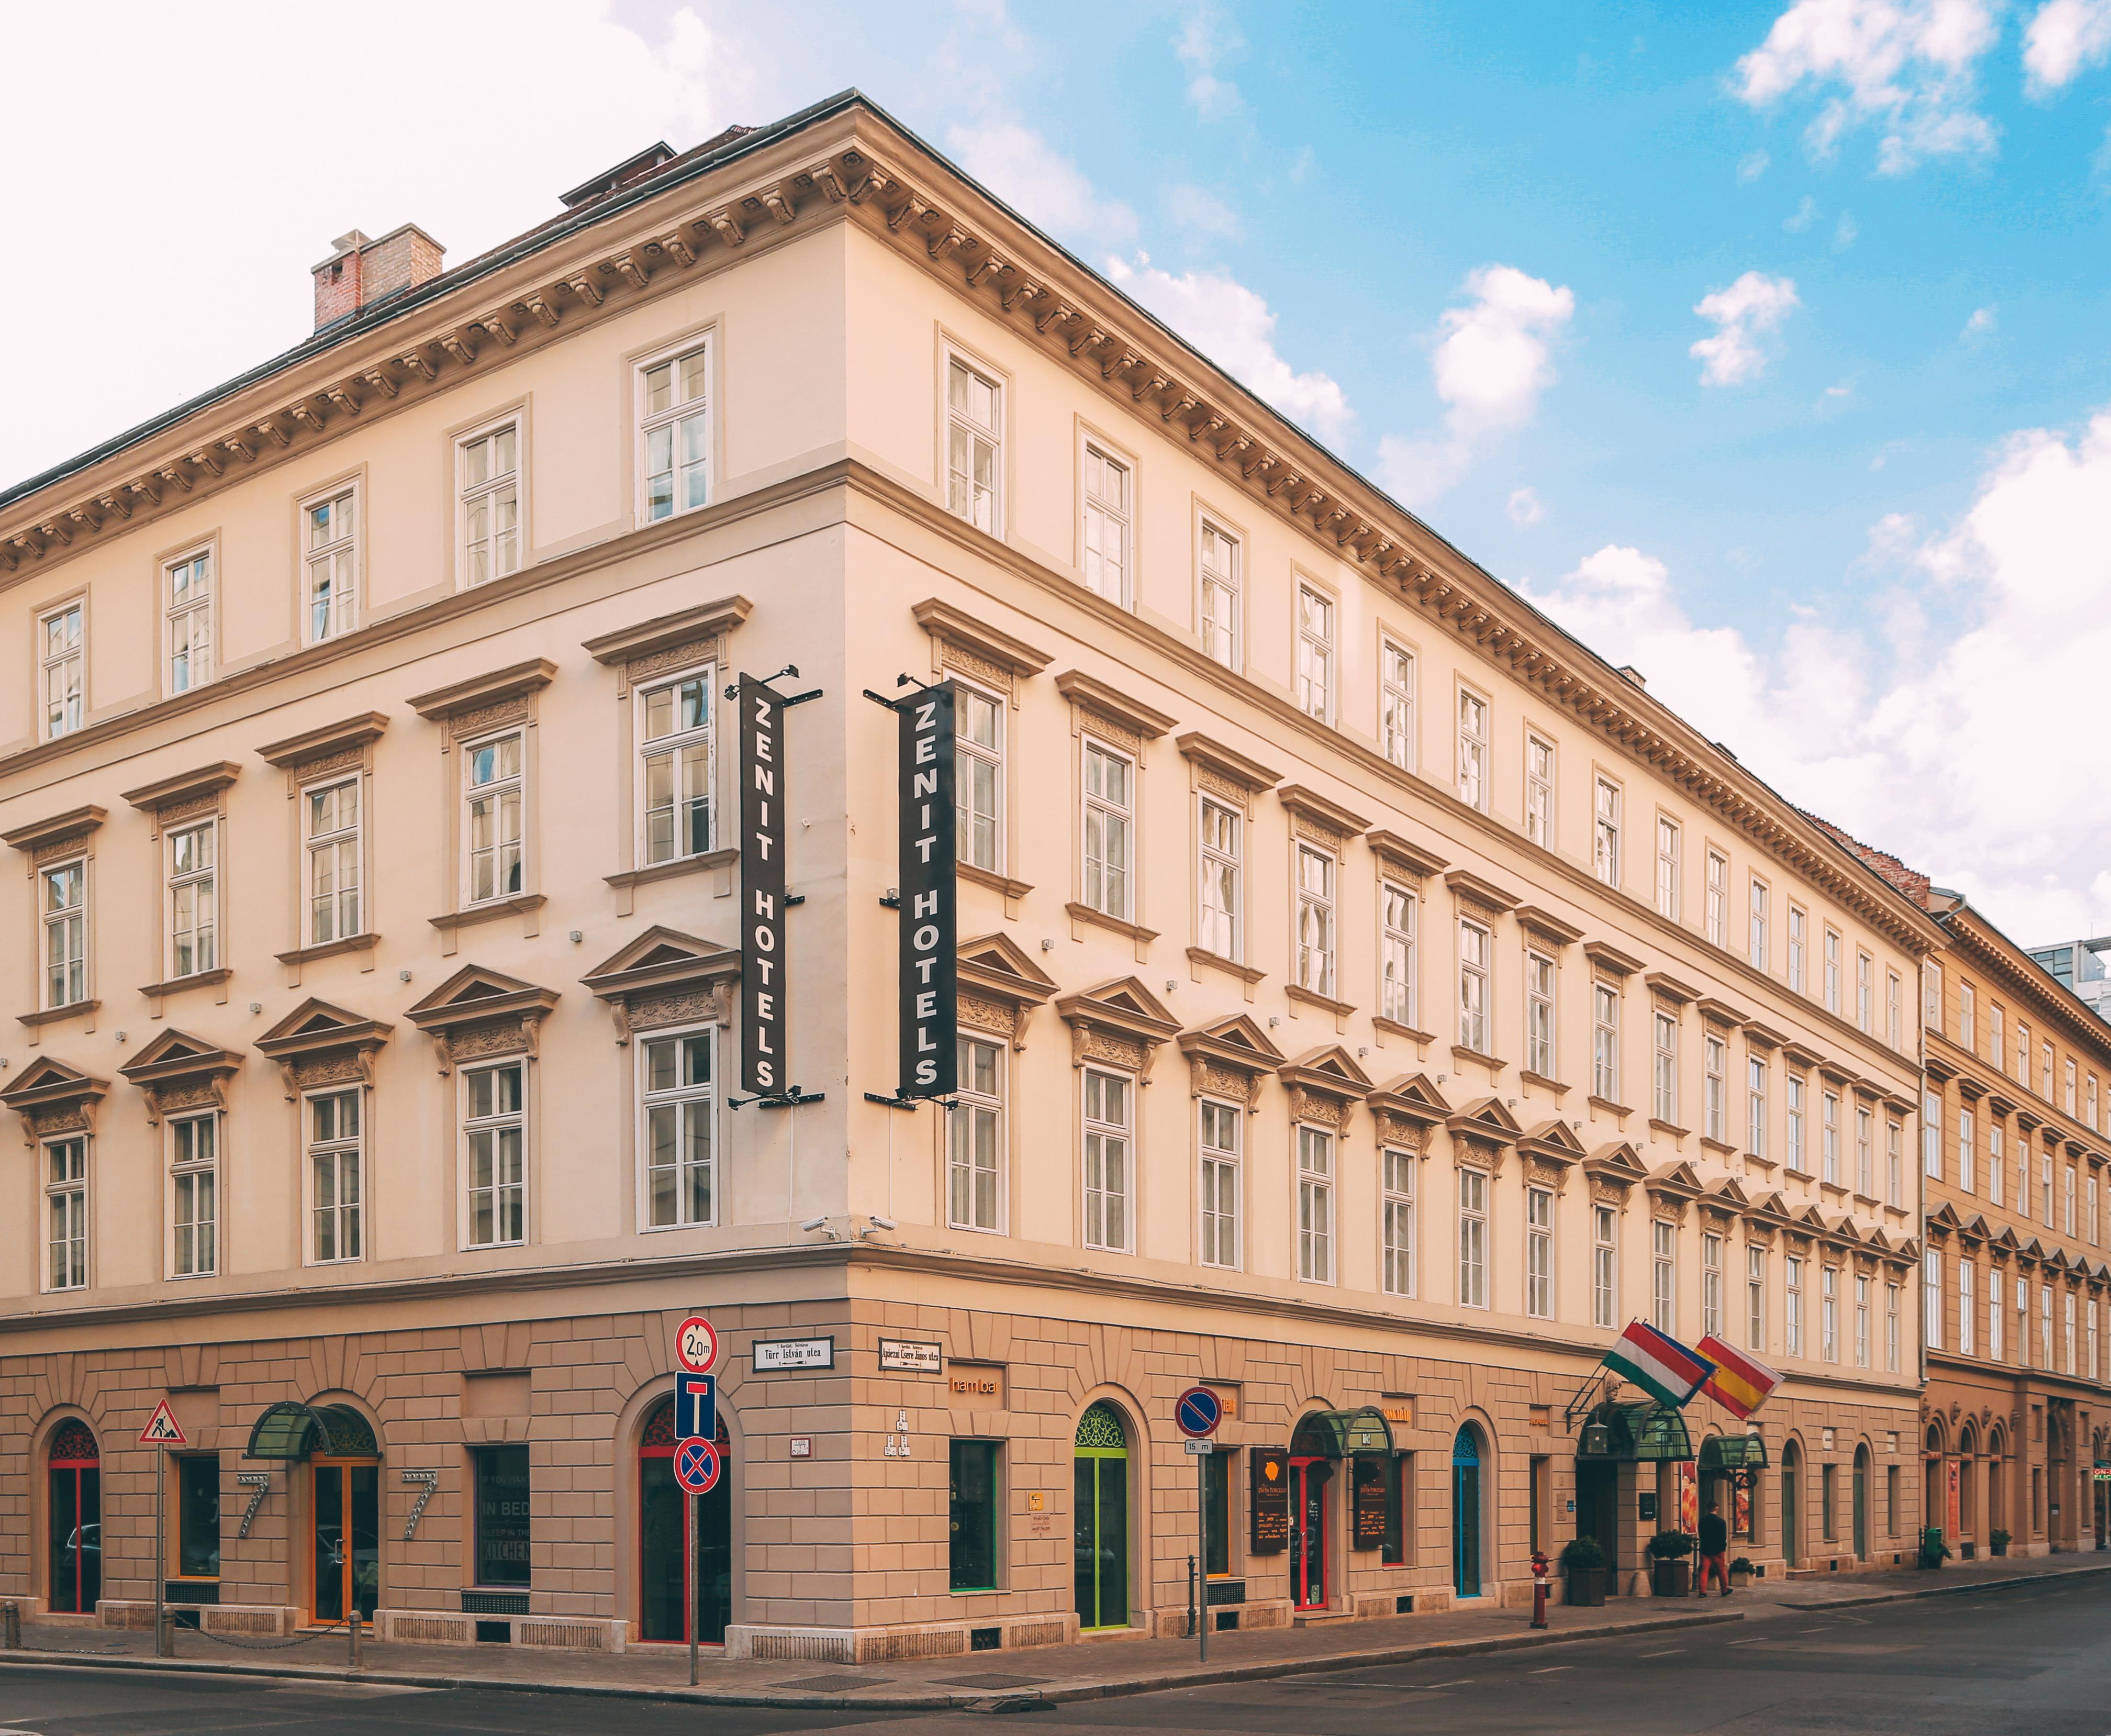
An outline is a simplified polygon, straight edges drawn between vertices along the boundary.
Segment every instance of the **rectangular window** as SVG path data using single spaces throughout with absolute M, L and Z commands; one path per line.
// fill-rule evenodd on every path
M 1836 1093 L 1827 1090 L 1823 1095 L 1821 1181 L 1837 1185 L 1841 1180 L 1841 1099 Z
M 2071 1290 L 2063 1297 L 2063 1366 L 2064 1372 L 2071 1377 L 2077 1374 L 2077 1297 Z
M 356 489 L 348 486 L 325 498 L 308 502 L 302 510 L 305 524 L 304 584 L 308 641 L 314 643 L 343 635 L 356 627 L 360 550 Z
M 1487 700 L 1462 688 L 1458 693 L 1457 785 L 1460 799 L 1471 807 L 1485 811 L 1490 798 L 1487 781 L 1488 713 Z
M 1786 1124 L 1786 1161 L 1787 1169 L 1799 1173 L 1808 1174 L 1807 1152 L 1805 1133 L 1805 1106 L 1806 1081 L 1802 1076 L 1792 1074 L 1787 1076 Z
M 1704 1039 L 1705 1135 L 1718 1142 L 1727 1142 L 1727 1045 L 1723 1038 L 1710 1033 Z
M 1800 1358 L 1804 1354 L 1803 1311 L 1803 1260 L 1792 1255 L 1786 1258 L 1785 1313 L 1785 1352 L 1790 1357 Z
M 1555 750 L 1551 744 L 1534 735 L 1528 734 L 1526 740 L 1525 828 L 1528 840 L 1549 849 L 1555 848 Z
M 1134 764 L 1125 757 L 1088 739 L 1083 748 L 1083 892 L 1084 902 L 1092 908 L 1121 920 L 1131 920 L 1130 836 L 1133 817 Z
M 706 506 L 711 495 L 710 348 L 707 341 L 674 356 L 648 364 L 639 370 L 639 440 L 642 454 L 641 518 L 650 523 Z M 953 510 L 971 517 L 958 504 L 959 478 L 956 474 Z M 956 361 L 955 398 L 959 398 L 960 365 Z M 953 451 L 957 468 L 959 447 L 956 435 Z
M 1767 1118 L 1768 1088 L 1768 1064 L 1759 1057 L 1748 1057 L 1746 1151 L 1762 1158 L 1768 1156 Z
M 1727 900 L 1729 866 L 1727 857 L 1712 848 L 1706 852 L 1705 895 L 1705 934 L 1709 943 L 1718 947 L 1727 947 Z
M 999 1443 L 992 1441 L 955 1439 L 949 1443 L 949 1589 L 955 1592 L 995 1590 L 998 1586 Z
M 1380 1556 L 1382 1566 L 1405 1566 L 1410 1558 L 1411 1516 L 1414 1511 L 1412 1454 L 1395 1453 L 1384 1456 L 1378 1462 L 1384 1481 L 1385 1526 Z M 1205 1462 L 1214 1466 L 1223 1455 L 1213 1454 Z
M 1242 546 L 1237 539 L 1205 519 L 1200 528 L 1199 616 L 1203 650 L 1207 656 L 1227 668 L 1240 668 L 1242 579 Z
M 530 1449 L 524 1444 L 483 1446 L 474 1449 L 475 1484 L 474 1566 L 475 1584 L 493 1587 L 527 1587 L 530 1582 Z
M 1977 1154 L 1974 1141 L 1974 1117 L 1970 1109 L 1960 1109 L 1958 1122 L 1958 1179 L 1961 1190 L 1968 1193 L 1975 1191 Z
M 1651 1323 L 1658 1330 L 1676 1336 L 1677 1329 L 1676 1284 L 1676 1229 L 1673 1225 L 1657 1219 L 1651 1223 Z
M 1616 1324 L 1618 1302 L 1617 1246 L 1617 1216 L 1612 1207 L 1593 1205 L 1592 1321 L 1595 1327 L 1610 1330 Z
M 715 1212 L 715 1111 L 714 1033 L 703 1029 L 646 1037 L 639 1043 L 645 1152 L 646 1223 L 653 1229 L 713 1224 Z
M 1827 929 L 1823 935 L 1823 1003 L 1827 1011 L 1836 1015 L 1841 1011 L 1841 938 L 1836 931 Z
M 2041 1220 L 2048 1229 L 2054 1226 L 2054 1203 L 2053 1159 L 2049 1152 L 2040 1156 Z
M 1488 1177 L 1484 1171 L 1463 1168 L 1457 1171 L 1459 1190 L 1459 1302 L 1464 1307 L 1482 1308 L 1487 1307 L 1487 1207 Z
M 1387 1293 L 1412 1297 L 1416 1293 L 1416 1157 L 1410 1152 L 1387 1147 L 1382 1153 L 1383 1186 L 1382 1240 L 1382 1285 Z
M 213 1275 L 217 1270 L 218 1190 L 217 1186 L 217 1116 L 212 1114 L 170 1119 L 167 1123 L 170 1145 L 171 1207 L 170 1275 L 179 1277 Z
M 1873 1111 L 1859 1104 L 1856 1108 L 1855 1132 L 1855 1191 L 1866 1197 L 1874 1197 Z
M 1553 1193 L 1548 1189 L 1529 1187 L 1526 1189 L 1527 1222 L 1526 1262 L 1526 1313 L 1532 1318 L 1551 1319 L 1554 1312 L 1553 1287 L 1554 1278 Z
M 1241 957 L 1241 899 L 1243 817 L 1237 810 L 1205 796 L 1200 799 L 1197 943 L 1204 951 L 1234 961 Z
M 1987 1195 L 1990 1203 L 1998 1206 L 2004 1204 L 2005 1180 L 2004 1176 L 2005 1166 L 2003 1149 L 2003 1128 L 2000 1120 L 1990 1117 L 1988 1129 Z M 1892 1203 L 1900 1203 L 1895 1196 Z
M 1823 1537 L 1828 1542 L 1837 1539 L 1837 1465 L 1828 1463 L 1821 1466 L 1821 1516 Z
M 2050 1286 L 2041 1284 L 2039 1290 L 2041 1330 L 2040 1336 L 2039 1366 L 2048 1373 L 2054 1369 L 2053 1334 L 2053 1292 Z
M 1084 1168 L 1084 1238 L 1087 1247 L 1125 1252 L 1130 1248 L 1130 1142 L 1132 1080 L 1126 1076 L 1087 1067 L 1083 1076 Z
M 1865 1034 L 1874 1034 L 1874 963 L 1869 954 L 1858 951 L 1856 957 L 1855 998 L 1855 1018 L 1857 1028 Z
M 1791 904 L 1788 914 L 1787 966 L 1788 986 L 1795 993 L 1806 993 L 1807 968 L 1807 915 L 1801 908 Z
M 1530 950 L 1526 954 L 1526 1070 L 1545 1078 L 1554 1078 L 1555 1071 L 1555 966 L 1552 958 Z
M 1003 868 L 1003 764 L 1005 709 L 1001 702 L 956 680 L 956 849 L 960 863 L 996 873 Z
M 1397 1024 L 1414 1029 L 1417 1016 L 1417 957 L 1418 902 L 1414 893 L 1390 881 L 1382 885 L 1381 978 L 1381 1016 Z
M 515 1244 L 524 1240 L 524 1062 L 518 1061 L 464 1071 L 463 1133 L 466 1193 L 466 1243 L 472 1247 Z
M 1990 1057 L 1996 1067 L 2005 1070 L 2004 1012 L 2000 1004 L 1991 1005 L 1989 1013 L 1990 1036 Z
M 1886 1285 L 1886 1368 L 1887 1372 L 1895 1374 L 1900 1370 L 1900 1287 L 1896 1283 Z
M 2077 1116 L 2077 1077 L 2075 1061 L 2070 1057 L 2063 1061 L 2063 1107 L 2071 1119 Z
M 1767 1347 L 1766 1316 L 1766 1250 L 1760 1246 L 1747 1244 L 1747 1316 L 1746 1325 L 1748 1347 L 1756 1352 L 1764 1353 Z
M 175 1457 L 175 1492 L 176 1574 L 184 1579 L 215 1579 L 220 1575 L 220 1466 L 217 1454 L 187 1454 Z
M 961 1035 L 957 1040 L 957 1088 L 954 1106 L 947 1116 L 948 1142 L 948 1222 L 952 1228 L 995 1231 L 1001 1228 L 1002 1164 L 1005 1147 L 1003 1120 L 1004 1051 L 997 1043 Z
M 1653 1114 L 1655 1120 L 1671 1125 L 1678 1125 L 1677 1023 L 1674 1016 L 1659 1010 L 1653 1016 Z
M 1478 1053 L 1489 1054 L 1491 933 L 1486 927 L 1463 918 L 1460 923 L 1460 1043 Z
M 47 1288 L 53 1291 L 80 1288 L 87 1286 L 87 1141 L 78 1136 L 46 1142 L 43 1147 L 48 1238 Z
M 1867 1368 L 1869 1365 L 1870 1334 L 1869 1280 L 1866 1276 L 1856 1275 L 1854 1280 L 1855 1311 L 1854 1328 L 1854 1357 L 1856 1367 Z
M 642 861 L 648 866 L 703 854 L 711 848 L 712 688 L 715 670 L 709 667 L 638 692 Z
M 1903 997 L 1901 979 L 1896 971 L 1887 971 L 1886 979 L 1886 1035 L 1888 1044 L 1895 1050 L 1903 1049 L 1902 1003 Z
M 460 502 L 465 583 L 471 588 L 518 571 L 521 564 L 520 443 L 519 425 L 510 422 L 463 440 L 460 444 Z
M 2031 1043 L 2029 1026 L 2019 1019 L 2016 1025 L 2015 1070 L 2014 1075 L 2016 1082 L 2027 1088 L 2030 1080 L 2029 1061 Z
M 1296 679 L 1298 704 L 1307 714 L 1323 720 L 1331 720 L 1334 714 L 1335 606 L 1332 600 L 1310 586 L 1300 585 L 1297 602 Z
M 1619 1099 L 1619 993 L 1614 985 L 1595 980 L 1592 985 L 1593 1025 L 1593 1068 L 1592 1093 L 1607 1103 L 1617 1103 Z
M 1594 805 L 1593 869 L 1596 877 L 1605 884 L 1618 888 L 1622 875 L 1622 791 L 1619 786 L 1602 776 L 1596 780 Z
M 87 914 L 87 862 L 83 859 L 42 868 L 39 872 L 43 955 L 43 1005 L 48 1010 L 75 1004 L 88 998 L 86 932 Z
M 1976 1268 L 1971 1261 L 1963 1261 L 1958 1266 L 1958 1314 L 1957 1351 L 1963 1356 L 1976 1355 Z
M 216 970 L 218 965 L 216 822 L 210 821 L 166 832 L 169 954 L 166 969 L 171 980 Z
M 2016 1350 L 2019 1364 L 2027 1367 L 2030 1365 L 2030 1320 L 2028 1308 L 2028 1285 L 2025 1279 L 2018 1276 L 2015 1281 L 2014 1299 L 2017 1318 L 2016 1335 Z
M 1904 1204 L 1903 1162 L 1904 1135 L 1902 1124 L 1897 1120 L 1886 1119 L 1886 1203 L 1899 1207 Z
M 1233 1513 L 1231 1495 L 1236 1450 L 1215 1452 L 1201 1460 L 1204 1503 L 1209 1539 L 1204 1564 L 1205 1571 L 1210 1577 L 1228 1577 L 1231 1573 Z
M 1826 1265 L 1821 1270 L 1821 1332 L 1823 1359 L 1829 1363 L 1839 1361 L 1838 1325 L 1838 1287 L 1839 1267 Z
M 2002 1278 L 1999 1270 L 1990 1271 L 1986 1321 L 1986 1355 L 1990 1360 L 2000 1363 L 2006 1360 L 2004 1329 L 2004 1313 Z
M 1768 967 L 1768 908 L 1769 888 L 1755 877 L 1750 883 L 1750 906 L 1748 925 L 1748 956 L 1752 966 L 1763 971 Z
M 522 734 L 515 733 L 464 745 L 461 752 L 464 784 L 463 838 L 465 878 L 463 902 L 470 905 L 518 895 L 524 889 L 524 744 Z
M 1926 1175 L 1940 1180 L 1945 1173 L 1941 1146 L 1942 1133 L 1942 1116 L 1941 1098 L 1934 1092 L 1923 1092 L 1923 1170 Z
M 1297 1129 L 1297 1215 L 1299 1276 L 1305 1280 L 1327 1284 L 1333 1281 L 1332 1247 L 1332 1136 L 1319 1129 L 1301 1125 Z
M 311 1260 L 314 1264 L 355 1261 L 363 1258 L 363 1102 L 361 1091 L 356 1088 L 310 1097 L 305 1104 L 311 1188 Z
M 1331 853 L 1302 843 L 1297 848 L 1296 981 L 1299 986 L 1315 994 L 1333 999 L 1336 984 L 1335 911 L 1335 859 Z
M 1681 918 L 1681 829 L 1677 822 L 1660 816 L 1657 822 L 1655 899 L 1659 914 L 1675 922 Z
M 1725 1329 L 1723 1261 L 1723 1238 L 1718 1235 L 1703 1235 L 1702 1324 L 1704 1334 L 1720 1336 Z
M 2075 1168 L 2070 1166 L 2063 1170 L 2062 1229 L 2066 1236 L 2072 1237 L 2077 1234 L 2077 1176 Z
M 2050 1040 L 2045 1040 L 2041 1045 L 2041 1066 L 2039 1093 L 2048 1103 L 2053 1101 L 2054 1086 L 2054 1048 Z
M 1927 1029 L 1941 1029 L 1942 979 L 1941 966 L 1932 960 L 1923 962 L 1922 972 L 1923 1007 L 1923 1023 Z M 2002 1065 L 2001 1057 L 1996 1057 L 1996 1065 Z
M 213 679 L 214 661 L 212 553 L 207 549 L 164 566 L 167 653 L 167 692 L 172 696 L 202 686 Z
M 1389 761 L 1403 769 L 1413 769 L 1416 761 L 1414 731 L 1415 664 L 1412 652 L 1389 640 L 1382 642 L 1380 665 L 1380 734 L 1382 750 Z
M 361 934 L 362 843 L 361 779 L 356 777 L 303 791 L 304 837 L 306 868 L 307 945 L 322 945 Z
M 1199 1102 L 1201 1161 L 1201 1259 L 1203 1265 L 1235 1270 L 1241 1265 L 1240 1222 L 1242 1111 L 1232 1104 L 1205 1098 Z
M 1939 1349 L 1943 1346 L 1942 1329 L 1944 1307 L 1941 1255 L 1933 1249 L 1923 1252 L 1924 1341 L 1928 1348 Z
M 85 685 L 85 604 L 78 602 L 43 616 L 39 622 L 42 736 L 53 740 L 80 729 L 84 721 Z
M 2086 1231 L 2088 1241 L 2093 1245 L 2100 1245 L 2100 1186 L 2098 1176 L 2092 1170 L 2086 1181 Z
M 1084 449 L 1082 552 L 1082 569 L 1086 588 L 1124 609 L 1131 607 L 1132 480 L 1129 466 L 1088 440 Z

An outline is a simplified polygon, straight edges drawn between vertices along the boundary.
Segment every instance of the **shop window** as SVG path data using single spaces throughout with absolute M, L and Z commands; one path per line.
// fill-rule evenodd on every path
M 1388 1455 L 1383 1461 L 1387 1481 L 1385 1534 L 1381 1552 L 1382 1563 L 1389 1566 L 1406 1566 L 1411 1558 L 1414 1457 L 1410 1454 Z
M 220 1571 L 220 1466 L 217 1455 L 185 1455 L 175 1458 L 177 1557 L 175 1565 L 176 1574 L 182 1578 L 216 1579 Z
M 526 1587 L 530 1580 L 529 1449 L 524 1444 L 481 1447 L 474 1452 L 475 1488 L 474 1583 L 480 1586 Z
M 956 1439 L 951 1443 L 949 1587 L 954 1592 L 994 1590 L 998 1584 L 997 1540 L 998 1443 Z
M 1210 1577 L 1227 1577 L 1231 1572 L 1233 1466 L 1236 1449 L 1214 1451 L 1202 1460 L 1202 1496 L 1207 1529 L 1204 1572 Z

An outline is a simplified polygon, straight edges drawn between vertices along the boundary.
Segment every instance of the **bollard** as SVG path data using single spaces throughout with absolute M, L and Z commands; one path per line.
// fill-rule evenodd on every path
M 159 1658 L 172 1658 L 175 1655 L 173 1638 L 174 1611 L 164 1606 L 157 1608 L 156 1614 L 155 1655 Z
M 1187 1558 L 1187 1603 L 1186 1637 L 1194 1637 L 1198 1632 L 1196 1603 L 1196 1557 L 1192 1554 Z
M 1548 1628 L 1547 1606 L 1549 1563 L 1543 1552 L 1535 1551 L 1532 1558 L 1534 1602 L 1531 1628 L 1543 1629 Z
M 349 1667 L 356 1670 L 361 1668 L 361 1637 L 362 1624 L 358 1606 L 355 1603 L 347 1616 L 349 1638 Z
M 21 1628 L 20 1604 L 11 1600 L 0 1605 L 0 1648 L 11 1651 L 21 1649 Z

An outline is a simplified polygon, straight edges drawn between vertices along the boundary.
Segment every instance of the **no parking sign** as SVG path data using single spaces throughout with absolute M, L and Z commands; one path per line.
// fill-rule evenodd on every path
M 704 1439 L 687 1439 L 679 1443 L 673 1461 L 674 1473 L 679 1486 L 688 1494 L 701 1496 L 712 1489 L 720 1478 L 721 1459 L 715 1443 Z

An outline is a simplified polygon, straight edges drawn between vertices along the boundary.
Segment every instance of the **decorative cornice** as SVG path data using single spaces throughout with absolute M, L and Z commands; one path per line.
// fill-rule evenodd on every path
M 177 774 L 121 793 L 121 799 L 142 811 L 155 812 L 165 807 L 216 794 L 230 786 L 238 777 L 242 768 L 234 761 L 223 761 L 186 772 Z
M 538 657 L 482 675 L 461 679 L 409 698 L 406 702 L 420 716 L 429 720 L 443 720 L 474 709 L 538 693 L 554 679 L 557 666 L 547 658 Z
M 100 827 L 107 816 L 107 811 L 100 806 L 88 803 L 46 819 L 0 834 L 0 843 L 31 854 L 57 843 L 88 834 Z
M 744 596 L 733 595 L 656 617 L 583 641 L 582 647 L 597 661 L 606 664 L 623 663 L 687 643 L 724 634 L 740 625 L 753 611 L 753 603 Z
M 1051 655 L 1009 634 L 975 619 L 956 607 L 934 597 L 912 605 L 912 616 L 928 633 L 996 664 L 1017 676 L 1031 676 L 1045 669 L 1051 660 Z
M 257 748 L 258 756 L 277 768 L 293 770 L 317 759 L 366 747 L 379 738 L 389 725 L 386 714 L 373 711 L 307 730 Z
M 1346 840 L 1364 833 L 1370 822 L 1305 785 L 1294 784 L 1282 786 L 1276 791 L 1277 799 L 1289 813 L 1305 819 Z
M 1175 747 L 1182 755 L 1199 766 L 1206 768 L 1255 795 L 1273 788 L 1280 782 L 1282 774 L 1200 732 L 1191 730 L 1175 737 Z
M 1441 874 L 1448 866 L 1446 861 L 1396 832 L 1384 828 L 1374 828 L 1366 834 L 1366 843 L 1384 861 L 1412 875 L 1427 877 Z
M 1064 697 L 1082 709 L 1092 711 L 1146 739 L 1163 736 L 1177 720 L 1083 671 L 1073 670 L 1056 677 L 1056 687 Z

